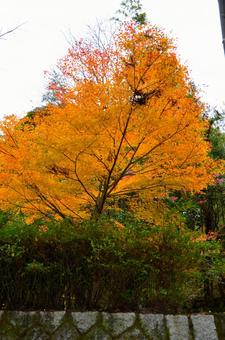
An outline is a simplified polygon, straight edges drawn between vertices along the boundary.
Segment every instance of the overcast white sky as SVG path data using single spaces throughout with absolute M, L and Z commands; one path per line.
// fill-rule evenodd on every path
M 24 22 L 24 25 L 4 40 L 0 40 L 0 118 L 9 114 L 21 115 L 41 104 L 41 99 L 45 88 L 44 71 L 52 69 L 59 58 L 64 56 L 68 47 L 66 39 L 70 31 L 75 35 L 82 35 L 86 30 L 87 25 L 94 24 L 97 19 L 111 18 L 119 7 L 121 0 L 32 0 L 0 0 L 0 28 L 2 32 Z M 193 79 L 203 92 L 203 99 L 213 106 L 225 108 L 225 59 L 223 51 L 218 4 L 218 0 L 143 0 L 142 4 L 151 22 L 162 28 L 173 37 L 177 38 L 178 50 L 182 60 L 188 65 Z

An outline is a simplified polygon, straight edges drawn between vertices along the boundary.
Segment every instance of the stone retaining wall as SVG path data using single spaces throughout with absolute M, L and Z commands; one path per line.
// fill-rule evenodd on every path
M 38 312 L 4 311 L 0 311 L 0 340 L 62 340 L 85 339 L 107 340 L 112 339 L 126 339 L 177 340 L 225 340 L 225 314 L 211 315 L 197 314 L 189 316 L 183 315 L 142 314 L 134 313 L 115 313 L 93 312 L 66 312 L 62 311 L 48 312 L 42 311 Z

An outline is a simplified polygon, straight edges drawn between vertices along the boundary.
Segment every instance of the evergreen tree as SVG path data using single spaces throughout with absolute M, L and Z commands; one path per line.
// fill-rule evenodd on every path
M 117 16 L 112 19 L 116 21 L 122 22 L 125 20 L 129 20 L 131 19 L 142 25 L 146 23 L 147 21 L 147 17 L 145 12 L 143 12 L 142 7 L 140 0 L 124 0 L 121 2 L 120 9 L 116 12 Z M 122 18 L 122 19 L 120 18 L 121 16 Z

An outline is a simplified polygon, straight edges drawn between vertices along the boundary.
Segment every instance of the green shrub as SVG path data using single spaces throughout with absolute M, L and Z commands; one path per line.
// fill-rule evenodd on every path
M 198 242 L 192 242 L 193 232 L 173 226 L 157 227 L 127 218 L 126 226 L 121 225 L 118 221 L 103 218 L 97 222 L 89 221 L 74 225 L 68 221 L 47 223 L 42 222 L 26 225 L 21 220 L 8 223 L 0 229 L 0 303 L 2 308 L 13 309 L 60 309 L 89 310 L 93 309 L 113 311 L 122 310 L 137 310 L 141 308 L 149 308 L 153 311 L 178 311 L 188 307 L 201 290 L 201 267 L 205 260 L 202 249 Z

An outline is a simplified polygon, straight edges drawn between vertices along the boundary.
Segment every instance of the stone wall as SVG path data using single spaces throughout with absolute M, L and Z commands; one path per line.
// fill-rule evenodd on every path
M 102 340 L 115 339 L 124 339 L 179 340 L 225 340 L 225 314 L 211 315 L 197 314 L 189 316 L 183 315 L 142 314 L 134 313 L 115 313 L 93 312 L 66 312 L 62 311 L 48 312 L 42 311 L 38 312 L 4 311 L 0 311 L 0 340 L 57 340 L 90 339 Z

